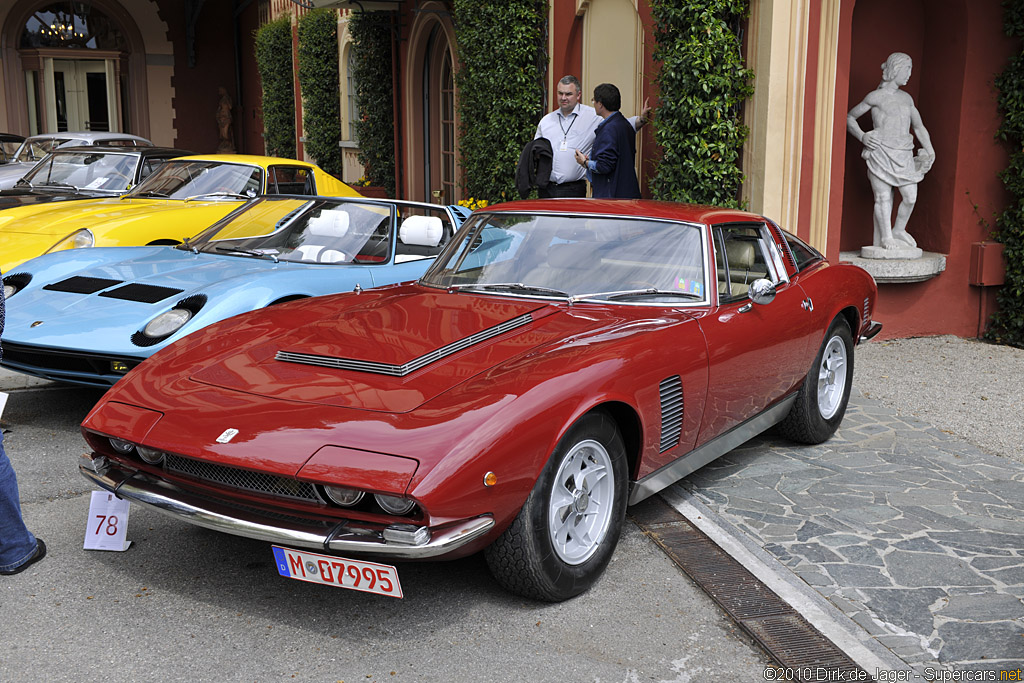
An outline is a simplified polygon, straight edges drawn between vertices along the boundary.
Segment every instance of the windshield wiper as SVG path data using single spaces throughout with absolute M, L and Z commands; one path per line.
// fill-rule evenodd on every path
M 129 195 L 127 196 L 136 198 L 141 197 L 150 197 L 165 198 L 169 198 L 169 194 L 153 191 L 144 191 Z
M 529 285 L 522 283 L 494 283 L 490 284 L 476 284 L 454 285 L 449 289 L 469 289 L 467 288 L 495 291 L 504 291 L 526 293 L 531 293 L 548 294 L 561 297 L 569 297 L 568 293 L 560 290 L 539 286 Z
M 65 183 L 53 182 L 48 182 L 39 186 L 38 185 L 38 189 L 71 189 L 77 192 L 82 192 L 81 188 L 70 184 Z M 32 187 L 35 189 L 35 186 Z
M 704 297 L 693 293 L 676 290 L 662 290 L 654 288 L 645 288 L 645 289 L 599 292 L 572 296 L 572 301 L 576 301 L 599 298 L 611 300 L 660 296 L 671 297 L 679 297 L 702 301 Z
M 260 258 L 271 257 L 275 263 L 280 262 L 276 254 L 235 247 L 216 246 L 214 249 L 219 252 L 234 253 L 239 253 Z
M 223 191 L 214 192 L 204 193 L 187 197 L 185 199 L 186 202 L 198 199 L 212 197 L 229 197 L 246 200 L 250 197 L 240 193 Z

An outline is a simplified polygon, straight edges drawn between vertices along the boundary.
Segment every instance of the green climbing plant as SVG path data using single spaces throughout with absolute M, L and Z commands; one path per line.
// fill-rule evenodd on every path
M 339 144 L 341 137 L 339 86 L 337 14 L 334 9 L 320 9 L 309 12 L 298 20 L 298 50 L 299 78 L 303 101 L 303 128 L 305 139 L 305 150 L 322 169 L 338 177 L 342 176 L 342 156 Z
M 292 33 L 290 17 L 286 15 L 259 28 L 255 36 L 255 55 L 262 87 L 262 107 L 264 126 L 265 147 L 267 155 L 288 158 L 296 158 L 294 88 L 292 69 Z
M 456 74 L 459 97 L 461 163 L 464 176 L 464 194 L 490 203 L 513 197 L 516 166 L 523 146 L 533 138 L 538 120 L 544 114 L 543 85 L 546 50 L 544 31 L 548 10 L 547 0 L 509 0 L 499 3 L 488 0 L 453 0 L 453 11 L 460 66 Z
M 351 15 L 348 26 L 353 42 L 351 47 L 352 69 L 356 90 L 356 107 L 360 116 L 353 123 L 359 143 L 359 161 L 364 167 L 368 184 L 383 186 L 390 197 L 395 194 L 395 160 L 393 96 L 392 31 L 389 13 L 356 12 Z
M 748 0 L 649 0 L 654 21 L 656 45 L 653 55 L 660 67 L 656 79 L 661 95 L 655 123 L 655 140 L 662 153 L 651 187 L 654 197 L 663 200 L 702 203 L 734 207 L 740 206 L 739 193 L 744 177 L 740 167 L 740 153 L 749 131 L 742 122 L 741 109 L 743 102 L 753 94 L 753 72 L 746 67 L 741 52 L 741 43 L 735 28 L 748 12 Z

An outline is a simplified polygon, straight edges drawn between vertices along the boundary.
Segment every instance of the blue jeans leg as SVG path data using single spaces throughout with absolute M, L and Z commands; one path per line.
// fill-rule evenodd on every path
M 20 566 L 30 559 L 36 548 L 36 539 L 27 529 L 22 518 L 17 482 L 14 470 L 3 448 L 2 435 L 0 433 L 0 571 L 9 571 Z

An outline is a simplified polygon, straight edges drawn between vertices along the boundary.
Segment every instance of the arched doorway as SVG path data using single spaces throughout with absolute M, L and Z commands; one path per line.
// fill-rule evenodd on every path
M 406 129 L 409 142 L 406 153 L 406 166 L 408 170 L 406 182 L 407 194 L 410 199 L 440 203 L 455 203 L 460 197 L 458 174 L 453 42 L 454 36 L 449 14 L 426 13 L 432 4 L 442 8 L 441 3 L 427 2 L 418 15 L 411 32 L 409 52 L 409 77 L 406 84 L 405 109 L 408 113 Z
M 10 127 L 30 134 L 71 130 L 118 131 L 148 134 L 148 122 L 145 118 L 145 53 L 140 35 L 128 13 L 118 4 L 109 0 L 76 1 L 72 0 L 36 0 L 20 3 L 8 14 L 0 40 L 7 91 L 7 117 Z

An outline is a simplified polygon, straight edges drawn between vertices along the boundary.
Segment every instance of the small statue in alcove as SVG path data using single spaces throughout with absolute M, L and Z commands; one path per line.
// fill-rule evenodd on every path
M 231 98 L 224 87 L 220 86 L 218 90 L 219 97 L 215 117 L 218 128 L 219 138 L 217 153 L 234 153 L 236 149 L 233 141 L 232 114 L 233 103 Z
M 848 112 L 847 131 L 864 144 L 861 156 L 865 159 L 874 199 L 873 219 L 874 229 L 873 248 L 865 247 L 860 255 L 868 258 L 919 257 L 916 240 L 905 230 L 917 199 L 917 185 L 934 164 L 935 154 L 930 138 L 911 96 L 899 88 L 908 82 L 912 69 L 912 60 L 907 54 L 897 52 L 890 55 L 882 66 L 883 78 L 879 86 Z M 856 120 L 871 111 L 873 128 L 865 133 Z M 895 223 L 891 223 L 894 193 L 898 188 L 902 199 L 897 210 Z M 922 145 L 914 156 L 914 137 Z

